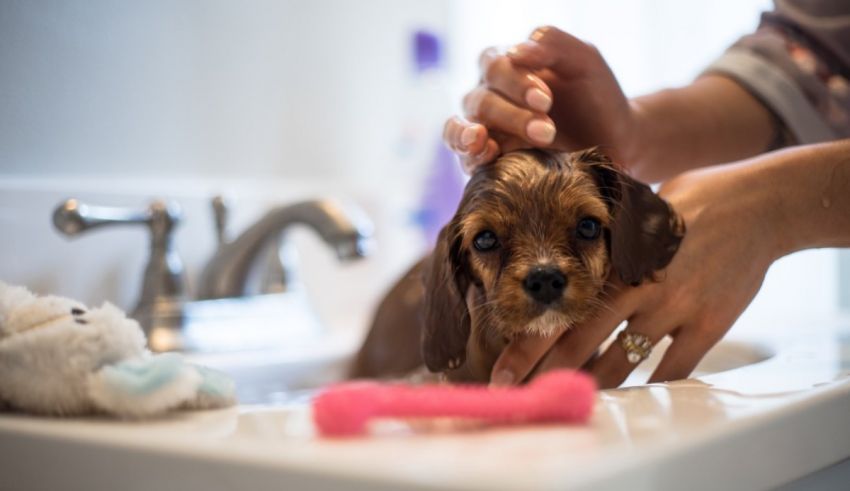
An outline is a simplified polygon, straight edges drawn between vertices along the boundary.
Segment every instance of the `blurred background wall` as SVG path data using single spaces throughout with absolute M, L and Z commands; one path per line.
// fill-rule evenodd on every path
M 506 46 L 525 39 L 534 27 L 551 23 L 599 46 L 629 96 L 687 82 L 739 36 L 756 28 L 759 12 L 771 6 L 766 0 L 720 0 L 699 3 L 670 0 L 429 0 L 279 0 L 180 0 L 118 1 L 1 0 L 0 5 L 0 231 L 0 278 L 91 301 L 111 300 L 129 308 L 145 256 L 142 232 L 128 231 L 69 242 L 58 239 L 49 227 L 50 209 L 61 196 L 86 195 L 105 204 L 144 204 L 149 197 L 166 195 L 181 200 L 188 213 L 177 240 L 192 274 L 211 253 L 213 235 L 206 200 L 220 190 L 236 197 L 235 230 L 248 223 L 271 204 L 321 194 L 345 195 L 361 202 L 376 219 L 380 243 L 375 256 L 352 273 L 338 273 L 333 259 L 305 257 L 316 277 L 343 274 L 326 309 L 370 303 L 403 268 L 427 249 L 427 243 L 416 232 L 415 218 L 424 180 L 430 171 L 442 121 L 459 107 L 460 96 L 477 82 L 477 54 L 490 44 Z M 771 271 L 762 293 L 746 315 L 765 324 L 789 315 L 829 315 L 839 307 L 838 253 L 814 250 L 780 261 Z M 422 77 L 414 68 L 411 40 L 416 29 L 427 29 L 443 39 L 443 63 L 434 76 Z M 306 249 L 322 250 L 306 233 Z M 69 271 L 67 255 L 75 258 Z

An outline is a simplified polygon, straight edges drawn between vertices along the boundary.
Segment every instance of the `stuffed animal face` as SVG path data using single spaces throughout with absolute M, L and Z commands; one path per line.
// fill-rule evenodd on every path
M 122 311 L 107 303 L 97 309 L 88 309 L 77 301 L 55 296 L 37 297 L 25 289 L 0 283 L 0 399 L 20 409 L 58 414 L 77 414 L 92 411 L 87 385 L 88 377 L 103 366 L 146 354 L 145 337 L 137 322 L 126 317 Z
M 31 413 L 51 415 L 77 415 L 98 413 L 127 418 L 139 418 L 156 416 L 175 409 L 201 409 L 225 407 L 235 403 L 233 381 L 223 373 L 186 363 L 178 353 L 152 354 L 146 349 L 145 335 L 136 321 L 127 317 L 121 310 L 107 303 L 97 309 L 88 309 L 78 302 L 57 296 L 37 297 L 22 287 L 13 287 L 0 282 L 0 405 Z

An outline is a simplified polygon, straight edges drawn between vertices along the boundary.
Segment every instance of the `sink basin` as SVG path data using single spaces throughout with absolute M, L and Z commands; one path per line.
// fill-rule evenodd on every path
M 191 349 L 185 355 L 189 361 L 221 370 L 229 374 L 236 383 L 237 397 L 241 404 L 281 403 L 289 400 L 293 391 L 319 386 L 344 378 L 349 361 L 358 348 L 360 327 L 353 322 L 324 326 L 314 314 L 304 296 L 299 291 L 235 299 L 208 300 L 190 303 L 186 309 L 182 343 Z
M 234 298 L 228 298 L 187 302 L 176 315 L 159 325 L 156 321 L 148 334 L 149 344 L 156 351 L 183 351 L 191 353 L 225 353 L 275 349 L 312 341 L 325 334 L 325 330 L 310 307 L 310 303 L 301 290 L 283 293 Z M 171 327 L 176 322 L 180 329 Z
M 344 378 L 350 361 L 358 346 L 359 338 L 356 333 L 346 334 L 315 336 L 292 343 L 285 347 L 257 350 L 200 354 L 188 354 L 187 358 L 192 362 L 219 369 L 229 374 L 236 383 L 237 400 L 242 404 L 279 404 L 289 402 L 293 394 L 306 389 L 315 388 Z
M 695 378 L 727 371 L 762 362 L 775 355 L 775 351 L 761 342 L 726 339 L 720 342 L 710 350 L 697 366 L 690 377 Z M 663 357 L 664 353 L 671 343 L 671 339 L 667 336 L 655 346 L 650 356 L 633 371 L 621 387 L 629 387 L 645 384 Z
M 236 380 L 238 401 L 243 404 L 277 404 L 290 402 L 294 394 L 299 395 L 306 390 L 344 379 L 351 360 L 359 347 L 361 325 L 339 326 L 331 330 L 323 329 L 309 317 L 306 323 L 294 328 L 274 317 L 256 315 L 246 318 L 236 318 L 225 304 L 216 305 L 206 315 L 221 310 L 226 314 L 207 324 L 204 316 L 196 317 L 191 329 L 196 333 L 203 333 L 207 339 L 205 348 L 215 350 L 210 353 L 186 355 L 191 361 L 219 369 L 229 374 Z M 698 377 L 734 369 L 766 360 L 774 354 L 768 346 L 750 341 L 723 340 L 710 351 L 697 367 L 693 376 Z M 665 339 L 658 344 L 650 357 L 633 372 L 622 386 L 626 387 L 644 384 L 660 361 L 671 340 Z M 270 339 L 275 342 L 261 348 L 249 339 L 238 339 L 247 328 L 249 332 L 260 333 L 271 330 L 277 332 Z M 282 312 L 278 306 L 264 310 L 270 314 Z M 246 348 L 238 350 L 233 349 L 237 342 Z
M 600 391 L 591 422 L 586 426 L 532 426 L 461 432 L 416 433 L 413 429 L 363 438 L 330 441 L 316 438 L 309 414 L 309 391 L 286 390 L 293 387 L 308 388 L 319 379 L 332 374 L 356 350 L 356 342 L 345 342 L 344 330 L 332 330 L 318 342 L 305 343 L 302 349 L 201 355 L 197 359 L 245 376 L 245 385 L 262 404 L 246 404 L 223 410 L 180 414 L 149 422 L 126 422 L 91 419 L 58 420 L 17 415 L 0 415 L 0 454 L 10 472 L 0 473 L 0 489 L 32 488 L 57 489 L 71 482 L 83 489 L 266 489 L 496 489 L 763 489 L 775 487 L 850 457 L 850 427 L 845 423 L 850 406 L 850 322 L 838 321 L 787 327 L 788 336 L 773 333 L 769 346 L 734 337 L 718 345 L 699 367 L 703 374 L 689 380 Z M 111 472 L 102 472 L 106 462 Z

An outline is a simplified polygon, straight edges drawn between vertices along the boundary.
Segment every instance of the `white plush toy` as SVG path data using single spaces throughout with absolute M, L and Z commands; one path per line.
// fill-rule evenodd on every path
M 121 310 L 108 303 L 97 309 L 88 309 L 83 305 L 70 299 L 53 296 L 37 297 L 24 288 L 11 286 L 0 281 L 0 405 L 20 411 L 49 415 L 77 415 L 103 413 L 126 418 L 141 418 L 159 415 L 175 409 L 197 409 L 222 407 L 234 404 L 234 388 L 232 380 L 222 373 L 187 363 L 176 353 L 152 354 L 146 348 L 144 334 L 135 320 L 127 318 Z

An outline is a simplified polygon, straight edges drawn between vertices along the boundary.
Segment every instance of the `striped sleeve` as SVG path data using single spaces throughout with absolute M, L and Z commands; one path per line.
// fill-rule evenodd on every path
M 850 137 L 850 34 L 850 2 L 829 0 L 776 0 L 774 11 L 763 14 L 760 26 L 756 32 L 742 38 L 708 67 L 705 73 L 718 73 L 734 79 L 772 111 L 778 124 L 777 146 L 820 142 Z

